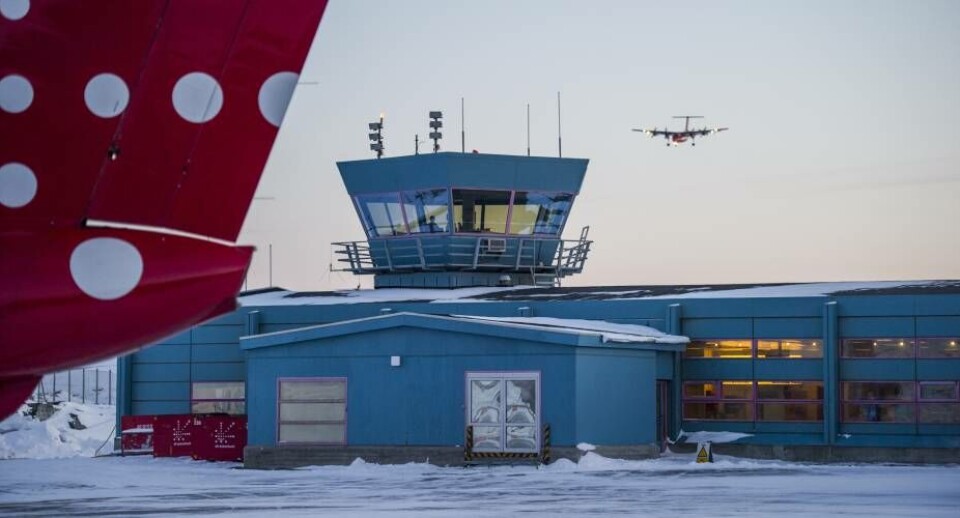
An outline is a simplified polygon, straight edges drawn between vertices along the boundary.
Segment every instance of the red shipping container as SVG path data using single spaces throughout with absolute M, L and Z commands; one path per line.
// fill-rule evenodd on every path
M 160 415 L 154 416 L 153 429 L 153 453 L 155 457 L 170 457 L 191 456 L 193 452 L 193 437 L 200 424 L 198 418 L 192 415 Z
M 246 416 L 216 415 L 207 415 L 200 418 L 200 426 L 194 429 L 193 442 L 193 459 L 198 460 L 221 461 L 243 461 L 243 450 L 247 442 L 247 421 Z
M 121 416 L 121 437 L 120 446 L 122 455 L 133 454 L 144 454 L 153 452 L 153 424 L 154 416 L 147 416 L 139 415 L 137 416 Z

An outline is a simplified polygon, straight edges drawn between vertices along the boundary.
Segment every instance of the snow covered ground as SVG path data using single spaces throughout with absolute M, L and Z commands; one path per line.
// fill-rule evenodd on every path
M 91 457 L 99 450 L 101 454 L 113 452 L 113 429 L 115 425 L 115 406 L 84 404 L 73 402 L 65 402 L 58 405 L 59 410 L 44 422 L 22 414 L 27 407 L 21 407 L 20 411 L 0 422 L 0 459 L 20 458 L 43 459 L 82 456 Z M 86 428 L 74 429 L 70 427 L 70 422 L 74 419 Z M 0 464 L 0 471 L 5 470 L 6 464 Z
M 589 453 L 577 464 L 561 460 L 540 470 L 532 466 L 504 467 L 442 468 L 421 464 L 382 466 L 356 462 L 350 467 L 318 467 L 286 471 L 241 470 L 236 464 L 144 457 L 84 458 L 0 461 L 0 515 L 33 516 L 145 515 L 184 516 L 220 514 L 248 516 L 497 516 L 527 514 L 581 516 L 585 515 L 686 516 L 784 516 L 957 517 L 960 506 L 960 468 L 953 466 L 806 465 L 786 462 L 743 460 L 719 456 L 716 464 L 696 464 L 692 455 L 675 455 L 649 461 L 625 461 L 608 459 Z
M 669 455 L 656 460 L 632 461 L 608 459 L 589 452 L 578 464 L 562 460 L 545 467 L 521 466 L 443 468 L 422 464 L 383 466 L 358 461 L 348 467 L 317 467 L 284 471 L 242 470 L 238 464 L 147 457 L 90 457 L 112 428 L 113 408 L 71 404 L 43 423 L 17 416 L 0 423 L 0 465 L 0 516 L 133 516 L 138 515 L 189 516 L 212 514 L 248 516 L 472 516 L 485 517 L 522 514 L 581 516 L 587 515 L 740 517 L 744 516 L 855 517 L 955 517 L 960 515 L 960 466 L 813 465 L 773 461 L 758 461 L 719 456 L 714 464 L 696 464 L 693 455 Z M 72 431 L 67 424 L 70 412 L 76 414 L 88 429 Z

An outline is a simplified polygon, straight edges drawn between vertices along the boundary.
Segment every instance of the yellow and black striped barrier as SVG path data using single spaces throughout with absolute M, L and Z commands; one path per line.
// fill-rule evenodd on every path
M 468 462 L 472 460 L 473 439 L 473 426 L 466 426 L 466 435 L 464 449 L 464 461 Z
M 540 452 L 479 452 L 473 451 L 474 443 L 474 433 L 473 426 L 467 426 L 465 432 L 464 457 L 464 462 L 470 462 L 476 459 L 538 459 L 545 464 L 551 462 L 551 458 L 550 441 L 551 433 L 549 425 L 545 425 L 543 429 L 542 442 L 542 447 Z
M 472 458 L 477 459 L 535 459 L 539 457 L 538 453 L 534 452 L 471 452 Z
M 543 428 L 542 437 L 542 441 L 541 462 L 544 464 L 549 464 L 551 461 L 551 428 L 549 424 L 545 424 Z

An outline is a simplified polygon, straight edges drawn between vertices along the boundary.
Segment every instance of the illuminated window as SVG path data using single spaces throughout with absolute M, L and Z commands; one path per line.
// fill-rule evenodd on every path
M 952 338 L 918 338 L 918 356 L 922 358 L 960 358 L 960 337 Z
M 237 415 L 245 414 L 245 383 L 241 381 L 233 381 L 229 382 L 192 382 L 191 401 L 191 413 L 196 414 L 222 413 Z
M 823 397 L 823 383 L 818 381 L 757 381 L 757 421 L 822 421 L 823 417 L 822 405 Z
M 752 357 L 752 340 L 694 340 L 689 343 L 684 353 L 684 358 L 708 358 L 731 359 L 748 359 Z
M 914 340 L 910 338 L 870 338 L 868 339 L 844 339 L 842 342 L 842 355 L 846 358 L 906 358 L 914 356 Z
M 753 421 L 753 381 L 697 381 L 684 384 L 683 418 L 691 420 Z
M 382 194 L 376 194 L 360 195 L 355 198 L 369 237 L 377 237 L 407 234 L 407 227 L 404 221 L 398 193 L 386 193 Z
M 475 190 L 453 189 L 453 200 L 455 231 L 467 233 L 485 232 L 505 234 L 511 195 L 510 191 Z
M 519 235 L 542 234 L 559 235 L 571 206 L 573 195 L 564 193 L 549 193 L 521 192 L 515 192 L 511 215 L 510 234 Z
M 447 189 L 430 189 L 432 190 L 408 191 L 401 193 L 404 205 L 403 209 L 409 224 L 410 233 L 441 233 L 449 231 L 449 197 Z
M 915 422 L 915 382 L 907 382 L 883 381 L 885 382 L 842 382 L 842 389 L 843 400 L 842 407 L 843 420 L 849 422 L 867 422 L 900 423 Z
M 342 378 L 314 378 L 306 379 L 280 380 L 278 408 L 278 443 L 344 444 L 346 439 L 346 380 Z
M 822 340 L 809 339 L 763 339 L 757 341 L 757 358 L 787 358 L 791 359 L 800 358 L 823 358 Z

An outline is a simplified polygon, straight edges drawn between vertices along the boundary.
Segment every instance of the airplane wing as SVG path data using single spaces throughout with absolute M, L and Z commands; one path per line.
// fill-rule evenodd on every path
M 704 128 L 700 130 L 692 130 L 688 133 L 694 136 L 707 136 L 716 133 L 729 130 L 725 127 L 723 128 Z
M 666 130 L 648 129 L 637 129 L 635 128 L 631 131 L 637 132 L 641 132 L 651 137 L 661 136 L 668 137 L 678 133 L 671 131 Z

